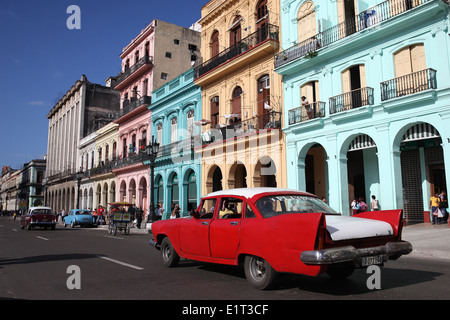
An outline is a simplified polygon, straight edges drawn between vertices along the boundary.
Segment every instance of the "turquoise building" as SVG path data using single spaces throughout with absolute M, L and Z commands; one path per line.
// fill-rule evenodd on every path
M 187 216 L 191 208 L 196 208 L 199 203 L 201 194 L 201 175 L 200 165 L 194 150 L 194 136 L 200 134 L 201 128 L 197 123 L 201 118 L 201 88 L 193 84 L 194 74 L 194 69 L 190 69 L 165 85 L 156 90 L 152 94 L 152 103 L 148 108 L 152 111 L 151 122 L 151 134 L 160 145 L 159 152 L 155 162 L 155 204 L 159 204 L 165 209 L 163 219 L 170 218 L 172 205 L 177 204 L 181 207 L 181 216 Z
M 450 172 L 450 105 L 449 4 L 442 0 L 390 0 L 386 1 L 366 0 L 281 0 L 282 50 L 275 57 L 275 71 L 283 76 L 284 105 L 288 182 L 288 187 L 309 191 L 325 198 L 334 209 L 347 215 L 351 214 L 351 202 L 353 198 L 364 198 L 369 205 L 372 195 L 376 196 L 382 209 L 403 209 L 406 219 L 411 222 L 429 220 L 429 199 L 432 194 L 449 190 L 449 180 L 446 173 Z M 303 95 L 307 99 L 302 103 Z

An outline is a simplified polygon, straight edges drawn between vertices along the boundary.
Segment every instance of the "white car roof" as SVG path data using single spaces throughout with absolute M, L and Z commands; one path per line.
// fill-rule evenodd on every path
M 30 207 L 29 209 L 30 211 L 36 209 L 46 209 L 51 210 L 51 208 L 49 207 Z
M 216 196 L 241 196 L 245 197 L 249 199 L 258 194 L 263 193 L 271 192 L 275 193 L 286 192 L 296 192 L 305 194 L 305 192 L 297 190 L 284 188 L 264 187 L 257 187 L 255 188 L 240 188 L 224 190 L 213 192 L 206 195 L 205 197 Z

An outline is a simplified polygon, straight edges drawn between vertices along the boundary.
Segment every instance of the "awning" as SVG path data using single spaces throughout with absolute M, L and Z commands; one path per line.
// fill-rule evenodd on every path
M 376 148 L 376 144 L 375 143 L 371 137 L 367 135 L 359 135 L 352 141 L 349 147 L 348 152 L 371 148 Z
M 414 141 L 435 138 L 439 138 L 440 136 L 437 130 L 431 125 L 427 123 L 421 123 L 413 126 L 406 131 L 402 138 L 402 142 Z

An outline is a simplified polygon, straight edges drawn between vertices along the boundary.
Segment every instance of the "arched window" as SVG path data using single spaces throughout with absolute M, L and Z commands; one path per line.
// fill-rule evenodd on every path
M 268 34 L 267 27 L 268 29 L 268 23 L 269 19 L 268 18 L 269 16 L 267 8 L 267 0 L 261 0 L 258 4 L 256 10 L 257 19 L 256 24 L 258 42 L 260 42 L 266 39 Z
M 297 19 L 298 40 L 299 44 L 300 42 L 312 37 L 317 34 L 316 29 L 316 20 L 314 7 L 316 7 L 312 1 L 306 1 L 300 8 L 298 12 Z
M 214 31 L 211 37 L 210 45 L 210 49 L 211 57 L 212 58 L 218 55 L 219 53 L 219 33 L 216 29 L 216 31 Z
M 237 16 L 233 21 L 233 22 L 229 30 L 230 36 L 230 47 L 232 47 L 238 43 L 241 39 L 241 25 L 240 23 L 242 19 L 241 16 Z
M 234 114 L 233 118 L 233 122 L 236 122 L 240 121 L 241 117 L 241 95 L 243 91 L 242 91 L 241 87 L 238 86 L 233 90 L 231 104 L 231 113 Z
M 218 125 L 219 121 L 219 98 L 218 96 L 214 96 L 211 100 L 210 108 L 211 116 L 211 128 L 214 128 Z
M 171 139 L 171 143 L 173 143 L 177 141 L 177 117 L 173 117 L 171 120 L 171 134 L 170 132 Z

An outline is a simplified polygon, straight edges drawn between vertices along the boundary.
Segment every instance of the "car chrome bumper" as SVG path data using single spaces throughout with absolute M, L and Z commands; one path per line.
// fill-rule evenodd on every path
M 300 260 L 307 265 L 324 265 L 358 260 L 364 257 L 383 255 L 387 256 L 386 260 L 389 258 L 395 259 L 402 255 L 409 254 L 412 250 L 412 244 L 406 241 L 400 242 L 389 242 L 382 246 L 363 248 L 358 249 L 352 246 L 347 246 L 327 249 L 306 251 L 302 252 L 300 256 Z

